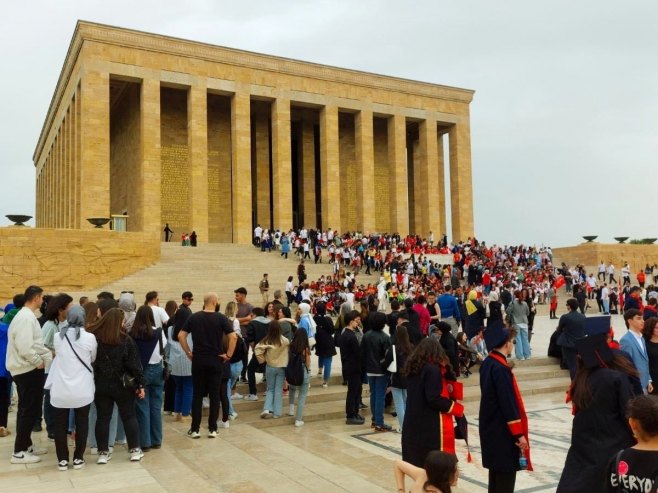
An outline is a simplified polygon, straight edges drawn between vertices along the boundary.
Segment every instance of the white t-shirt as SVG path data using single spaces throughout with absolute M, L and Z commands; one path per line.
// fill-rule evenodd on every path
M 169 319 L 169 317 L 166 312 L 165 309 L 156 305 L 149 305 L 152 309 L 154 317 L 155 325 L 156 328 L 161 328 L 165 326 Z

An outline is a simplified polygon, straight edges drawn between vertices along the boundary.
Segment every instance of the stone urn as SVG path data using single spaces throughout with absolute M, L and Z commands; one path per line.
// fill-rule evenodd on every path
M 582 238 L 586 240 L 587 243 L 594 242 L 592 241 L 599 237 L 597 236 L 592 235 L 588 236 L 582 236 Z
M 97 228 L 101 229 L 102 227 L 110 221 L 110 218 L 104 217 L 99 217 L 95 218 L 87 218 L 87 221 L 93 225 Z
M 618 241 L 619 244 L 623 244 L 629 237 L 614 237 L 615 240 Z
M 4 216 L 5 217 L 16 224 L 13 225 L 18 226 L 25 226 L 25 222 L 29 221 L 32 217 L 33 216 L 25 215 L 19 215 L 12 214 Z

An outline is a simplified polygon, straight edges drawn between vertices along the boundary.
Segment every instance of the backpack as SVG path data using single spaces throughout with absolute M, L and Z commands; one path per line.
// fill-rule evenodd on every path
M 285 369 L 285 378 L 290 385 L 299 386 L 303 384 L 304 380 L 304 373 L 306 370 L 303 358 L 303 354 L 293 352 L 292 350 L 289 350 L 289 356 L 288 363 Z

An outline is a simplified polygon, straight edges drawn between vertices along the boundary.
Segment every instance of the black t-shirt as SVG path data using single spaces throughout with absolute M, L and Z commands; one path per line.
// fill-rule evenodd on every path
M 630 447 L 622 452 L 619 462 L 618 471 L 615 471 L 617 454 L 612 458 L 608 466 L 606 476 L 606 493 L 643 493 L 647 492 L 654 493 L 658 492 L 658 451 L 654 451 L 638 450 Z
M 219 355 L 225 352 L 222 341 L 223 335 L 233 333 L 233 325 L 226 316 L 220 313 L 200 311 L 191 315 L 185 323 L 183 331 L 190 333 L 192 336 L 194 361 L 219 361 Z

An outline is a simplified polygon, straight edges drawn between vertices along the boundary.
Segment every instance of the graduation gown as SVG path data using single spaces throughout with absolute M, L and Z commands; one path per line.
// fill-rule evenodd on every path
M 455 442 L 453 416 L 461 417 L 465 408 L 459 403 L 450 399 L 446 382 L 443 376 L 445 370 L 434 364 L 427 363 L 417 375 L 408 375 L 407 380 L 407 398 L 402 437 L 402 459 L 418 467 L 423 467 L 425 457 L 429 451 L 440 450 L 455 454 Z
M 528 441 L 528 422 L 523 402 L 514 376 L 506 358 L 500 353 L 493 350 L 482 363 L 480 370 L 480 379 L 481 395 L 479 415 L 479 428 L 482 456 L 482 463 L 485 468 L 500 472 L 513 472 L 519 470 L 519 460 L 520 450 L 516 444 L 520 436 L 524 436 Z M 525 452 L 528 464 L 528 470 L 532 470 L 532 464 L 530 460 L 530 449 Z
M 612 456 L 620 450 L 633 446 L 635 442 L 625 416 L 627 402 L 634 396 L 632 385 L 627 375 L 621 372 L 606 368 L 600 368 L 593 371 L 587 381 L 592 393 L 592 400 L 586 409 L 576 410 L 573 422 L 571 444 L 557 490 L 558 493 L 603 491 L 606 480 L 606 468 Z

